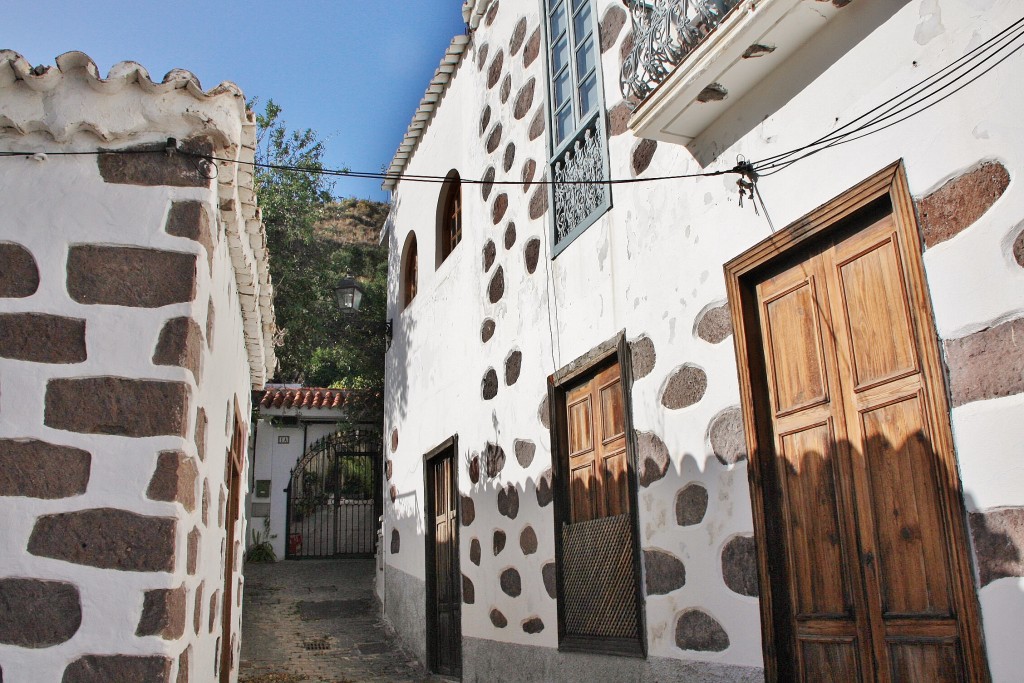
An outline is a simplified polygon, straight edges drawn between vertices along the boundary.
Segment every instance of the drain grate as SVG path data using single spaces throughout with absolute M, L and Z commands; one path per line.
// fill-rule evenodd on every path
M 304 649 L 308 651 L 325 651 L 331 649 L 330 643 L 328 637 L 322 637 L 320 638 L 310 639 L 303 642 Z

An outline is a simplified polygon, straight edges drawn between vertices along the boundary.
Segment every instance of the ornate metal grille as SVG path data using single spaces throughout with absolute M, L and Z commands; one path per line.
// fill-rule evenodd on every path
M 635 639 L 639 637 L 637 613 L 636 578 L 633 560 L 633 537 L 630 515 L 621 515 L 562 525 L 562 559 L 560 565 L 563 574 L 564 624 L 567 635 L 575 636 Z
M 624 97 L 643 100 L 672 72 L 699 43 L 719 25 L 726 14 L 739 4 L 740 0 L 627 0 L 632 21 L 634 40 L 633 48 L 623 64 L 620 74 L 620 87 Z
M 552 161 L 554 218 L 554 244 L 559 244 L 609 202 L 608 184 L 600 182 L 605 176 L 606 167 L 604 137 L 601 116 L 595 116 L 589 125 L 584 126 L 570 143 Z

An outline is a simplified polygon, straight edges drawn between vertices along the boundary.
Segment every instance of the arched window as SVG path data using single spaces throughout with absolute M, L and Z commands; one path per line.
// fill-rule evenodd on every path
M 403 250 L 401 273 L 401 305 L 403 309 L 408 306 L 415 296 L 417 291 L 418 271 L 418 254 L 416 237 L 414 232 L 410 232 L 406 240 Z
M 452 170 L 447 175 L 441 191 L 438 204 L 437 225 L 437 250 L 436 267 L 440 265 L 456 247 L 461 240 L 462 234 L 462 205 L 460 176 L 456 170 Z

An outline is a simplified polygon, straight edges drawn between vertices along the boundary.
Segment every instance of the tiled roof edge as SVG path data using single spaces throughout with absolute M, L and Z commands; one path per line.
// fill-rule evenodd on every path
M 438 105 L 451 82 L 454 71 L 458 69 L 471 38 L 469 34 L 460 34 L 453 38 L 432 79 L 419 106 L 413 116 L 409 127 L 387 171 L 388 176 L 381 185 L 383 189 L 390 191 L 395 189 L 406 166 L 423 134 L 429 126 Z M 482 4 L 487 5 L 490 0 L 483 0 Z M 466 9 L 464 5 L 464 17 Z

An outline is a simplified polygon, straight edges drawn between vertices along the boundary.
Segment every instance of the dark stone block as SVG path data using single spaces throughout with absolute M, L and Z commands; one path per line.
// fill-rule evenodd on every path
M 393 504 L 397 499 L 398 495 L 397 487 L 393 484 L 389 486 L 389 498 Z
M 613 47 L 619 35 L 627 20 L 626 12 L 619 6 L 613 4 L 605 13 L 600 22 L 599 31 L 601 53 L 606 52 Z
M 188 534 L 187 543 L 187 548 L 186 569 L 188 575 L 195 575 L 197 570 L 201 537 L 201 532 L 198 527 L 194 527 Z
M 212 350 L 214 343 L 215 317 L 215 307 L 212 298 L 208 301 L 208 308 L 205 332 L 206 330 L 206 340 L 208 348 Z
M 502 73 L 504 53 L 500 48 L 492 59 L 488 68 L 486 85 L 488 89 L 493 88 L 498 82 Z
M 694 328 L 694 334 L 701 339 L 710 343 L 715 344 L 722 342 L 733 333 L 732 322 L 728 303 L 706 310 L 698 316 Z
M 708 438 L 712 451 L 722 464 L 731 465 L 747 458 L 745 435 L 741 410 L 739 406 L 731 406 L 719 412 L 709 423 Z
M 144 603 L 141 617 L 135 633 L 136 636 L 158 636 L 168 640 L 175 640 L 180 638 L 184 635 L 186 619 L 186 590 L 183 585 L 176 589 L 163 589 L 149 590 L 144 593 Z
M 0 298 L 24 298 L 32 295 L 38 290 L 39 282 L 39 272 L 32 254 L 24 247 L 18 244 L 3 241 L 0 245 L 0 261 L 4 266 L 0 271 Z
M 485 26 L 490 27 L 494 22 L 498 12 L 499 8 L 499 4 L 498 0 L 494 0 L 491 4 L 485 16 L 484 20 Z
M 176 519 L 145 516 L 124 510 L 102 508 L 40 516 L 36 521 L 28 543 L 28 550 L 31 554 L 99 568 L 127 571 L 174 571 Z
M 951 238 L 976 222 L 1002 195 L 1010 183 L 1010 176 L 1006 168 L 999 162 L 986 162 L 969 171 L 948 181 L 935 191 L 916 202 L 920 219 L 922 236 L 926 249 Z
M 2 439 L 0 443 L 0 496 L 20 496 L 44 499 L 54 499 L 80 495 L 86 492 L 91 470 L 91 453 L 80 449 L 29 439 L 24 440 Z
M 172 660 L 163 656 L 86 655 L 74 661 L 67 666 L 62 677 L 62 683 L 110 683 L 114 681 L 148 683 L 162 683 L 169 678 Z
M 464 574 L 462 574 L 462 598 L 464 603 L 470 605 L 475 603 L 475 588 L 471 579 Z
M 509 44 L 509 52 L 510 56 L 515 56 L 523 45 L 525 41 L 527 26 L 527 21 L 525 17 L 519 19 L 514 27 Z
M 214 633 L 214 629 L 217 621 L 220 591 L 216 590 L 210 595 L 208 618 L 208 630 L 210 634 Z
M 532 441 L 516 439 L 514 442 L 514 450 L 517 460 L 522 468 L 527 468 L 532 464 L 536 450 L 536 446 Z
M 218 514 L 218 525 L 220 528 L 224 528 L 225 522 L 226 502 L 226 496 L 223 487 L 218 486 L 219 491 Z
M 480 478 L 480 458 L 478 453 L 474 452 L 469 463 L 469 474 L 471 482 L 474 484 L 478 483 Z
M 496 372 L 493 368 L 489 368 L 485 373 L 482 382 L 481 395 L 484 400 L 491 400 L 496 396 L 498 389 L 498 381 Z
M 532 617 L 523 622 L 522 628 L 525 633 L 532 634 L 538 633 L 544 630 L 544 622 L 538 617 Z
M 514 222 L 508 222 L 504 235 L 504 246 L 506 250 L 510 250 L 514 246 L 516 239 L 516 227 Z
M 193 625 L 194 634 L 198 635 L 200 631 L 204 590 L 205 586 L 205 582 L 201 581 L 197 587 L 194 596 Z
M 653 342 L 648 336 L 644 335 L 630 343 L 631 362 L 632 364 L 633 380 L 637 380 L 647 376 L 653 371 L 656 361 L 656 350 Z
M 506 544 L 507 538 L 506 533 L 501 529 L 493 531 L 492 546 L 493 555 L 498 556 L 503 550 Z
M 488 318 L 483 321 L 481 328 L 481 339 L 482 343 L 488 342 L 493 336 L 495 331 L 496 325 L 493 319 Z
M 1024 230 L 1017 235 L 1017 236 L 1012 245 L 1012 255 L 1017 264 L 1024 268 Z
M 44 424 L 50 428 L 90 434 L 108 434 L 135 437 L 162 436 L 186 436 L 189 389 L 185 383 L 151 380 L 140 380 L 109 377 L 89 377 L 91 378 L 51 379 L 46 386 Z
M 718 652 L 728 649 L 730 642 L 728 636 L 722 627 L 713 617 L 699 609 L 691 609 L 683 612 L 679 617 L 676 623 L 675 636 L 676 646 L 683 650 Z
M 524 258 L 526 269 L 529 274 L 533 274 L 536 270 L 539 261 L 540 249 L 540 239 L 535 237 L 529 240 L 524 247 Z M 538 192 L 535 197 L 543 190 L 544 203 L 546 204 L 546 188 L 539 188 Z
M 181 154 L 166 155 L 163 143 L 149 143 L 118 150 L 138 153 L 99 154 L 96 158 L 99 171 L 104 181 L 110 183 L 144 186 L 209 187 L 212 179 L 203 170 L 203 165 L 192 156 Z M 180 143 L 182 150 L 191 154 L 210 156 L 213 151 L 212 142 L 205 138 L 191 138 Z
M 961 338 L 943 341 L 948 370 L 952 403 L 954 407 L 975 401 L 1014 395 L 1024 392 L 1024 353 L 1021 349 L 1021 341 L 1024 337 L 1024 318 L 1018 318 Z
M 188 645 L 181 653 L 178 660 L 178 670 L 176 678 L 176 683 L 189 683 L 191 679 L 190 672 L 190 663 L 192 651 L 192 646 Z
M 536 88 L 536 79 L 532 77 L 519 89 L 513 104 L 513 116 L 515 120 L 521 120 L 527 115 L 532 107 Z
M 734 592 L 742 595 L 758 597 L 758 586 L 756 548 L 753 536 L 737 536 L 728 541 L 722 551 L 721 559 L 723 579 L 727 587 Z
M 86 320 L 39 313 L 9 313 L 0 315 L 0 357 L 31 362 L 59 364 L 81 363 L 87 359 L 85 332 Z
M 92 245 L 77 245 L 70 247 L 67 263 L 67 290 L 73 301 L 84 304 L 99 304 L 151 308 L 193 301 L 196 289 L 196 258 L 194 254 L 136 247 Z
M 708 493 L 706 488 L 700 484 L 695 482 L 689 484 L 679 491 L 676 497 L 675 506 L 676 523 L 681 526 L 691 526 L 700 523 L 704 518 L 708 504 Z
M 488 287 L 488 297 L 491 304 L 497 303 L 502 297 L 504 293 L 504 283 L 503 268 L 498 266 L 491 278 Z
M 505 77 L 502 81 L 499 91 L 499 98 L 501 103 L 505 104 L 509 97 L 511 90 L 511 75 L 507 73 Z
M 702 103 L 722 101 L 728 97 L 728 90 L 721 84 L 716 82 L 708 85 L 698 94 L 696 100 Z
M 209 480 L 205 480 L 202 489 L 202 521 L 205 526 L 209 526 L 209 522 L 210 500 L 211 496 L 210 491 L 210 484 Z
M 399 441 L 399 434 L 397 428 L 393 428 L 391 434 L 390 440 L 392 453 L 394 453 L 397 449 Z
M 1013 507 L 982 512 L 972 512 L 969 516 L 969 524 L 976 554 L 980 585 L 985 586 L 995 580 L 1006 577 L 1024 577 L 1024 507 Z
M 518 350 L 513 350 L 505 360 L 505 384 L 508 386 L 514 385 L 518 380 L 521 372 L 522 358 L 522 353 Z
M 548 190 L 547 186 L 541 185 L 534 190 L 529 202 L 529 217 L 533 220 L 537 220 L 543 217 L 548 210 L 549 206 Z
M 497 508 L 500 514 L 511 519 L 516 519 L 519 509 L 519 495 L 515 485 L 509 484 L 508 486 L 499 490 L 497 496 Z
M 684 586 L 686 579 L 686 573 L 684 564 L 680 559 L 670 553 L 654 549 L 649 550 L 645 549 L 643 552 L 646 582 L 646 595 L 666 595 Z
M 508 197 L 507 193 L 500 193 L 497 196 L 492 205 L 492 223 L 497 226 L 503 219 L 508 208 Z
M 542 567 L 542 578 L 543 584 L 547 593 L 552 600 L 557 599 L 557 588 L 556 565 L 554 562 L 547 562 Z
M 186 317 L 180 317 L 167 320 L 161 330 L 152 360 L 155 365 L 180 366 L 191 371 L 198 385 L 201 381 L 201 367 L 203 348 L 202 334 L 199 325 L 193 319 Z
M 634 108 L 631 102 L 626 101 L 622 101 L 608 110 L 609 132 L 609 136 L 613 137 L 625 133 L 628 129 L 628 123 Z
M 475 518 L 475 505 L 473 499 L 467 496 L 461 496 L 461 519 L 463 527 L 471 525 Z
M 479 48 L 477 52 L 476 59 L 477 66 L 478 70 L 482 70 L 486 62 L 489 50 L 489 44 L 485 42 Z
M 633 48 L 635 40 L 635 36 L 632 30 L 629 30 L 624 37 L 620 46 L 619 52 L 620 62 L 620 66 L 624 63 L 629 56 Z
M 502 571 L 500 578 L 500 586 L 502 591 L 507 595 L 514 598 L 520 595 L 522 591 L 521 578 L 519 572 L 514 568 L 510 567 Z
M 488 240 L 485 244 L 482 252 L 483 262 L 483 272 L 488 272 L 494 263 L 496 256 L 496 247 L 493 240 Z
M 528 131 L 529 140 L 535 140 L 541 136 L 544 132 L 546 127 L 546 111 L 543 107 L 538 109 L 531 121 Z
M 207 252 L 208 266 L 211 272 L 214 247 L 210 224 L 209 216 L 204 204 L 198 201 L 178 201 L 173 203 L 169 212 L 165 229 L 168 234 L 188 238 L 201 244 Z
M 506 146 L 503 156 L 503 160 L 502 165 L 503 169 L 506 173 L 510 170 L 514 163 L 516 151 L 516 148 L 514 142 L 509 142 Z
M 647 487 L 664 477 L 667 473 L 670 459 L 668 449 L 664 443 L 656 434 L 649 432 L 636 432 L 640 465 L 640 473 L 639 482 L 642 487 Z
M 485 106 L 481 113 L 479 128 L 479 135 L 483 136 L 487 130 L 491 118 L 492 112 L 490 105 L 485 105 Z
M 522 170 L 521 177 L 523 184 L 522 188 L 524 193 L 528 191 L 532 183 L 534 175 L 536 171 L 536 162 L 532 159 L 528 159 L 525 163 Z
M 502 448 L 498 445 L 494 443 L 488 442 L 483 451 L 482 457 L 484 464 L 485 472 L 488 478 L 495 478 L 503 469 L 506 462 L 506 456 Z
M 531 526 L 527 525 L 521 532 L 519 541 L 521 550 L 524 555 L 530 555 L 536 553 L 538 548 L 538 539 L 536 533 Z
M 632 152 L 632 167 L 634 175 L 640 175 L 649 167 L 657 148 L 657 141 L 646 139 L 641 139 L 636 145 Z
M 481 558 L 481 545 L 478 539 L 474 537 L 471 539 L 470 546 L 470 560 L 475 566 L 480 566 Z
M 82 616 L 80 595 L 77 587 L 69 583 L 22 578 L 1 578 L 0 583 L 0 643 L 26 648 L 46 648 L 68 641 L 75 635 L 81 624 Z
M 505 628 L 507 625 L 507 618 L 497 609 L 493 607 L 490 611 L 489 616 L 491 623 L 497 628 Z
M 393 459 L 388 458 L 385 465 L 385 472 L 386 480 L 390 481 L 393 475 Z
M 549 396 L 545 393 L 538 407 L 538 418 L 540 422 L 545 429 L 550 429 L 550 417 Z
M 526 42 L 523 54 L 523 61 L 524 69 L 529 67 L 536 59 L 539 55 L 541 42 L 540 27 L 536 27 Z
M 205 461 L 206 451 L 207 433 L 208 421 L 205 409 L 199 406 L 196 415 L 196 421 L 194 435 L 194 442 L 196 446 L 197 453 L 201 461 Z
M 536 492 L 537 499 L 539 507 L 545 507 L 553 501 L 552 474 L 550 467 L 541 476 L 538 480 Z
M 670 409 L 681 409 L 696 404 L 705 394 L 707 387 L 707 376 L 704 370 L 696 366 L 687 364 L 676 370 L 669 378 L 661 398 L 662 405 Z
M 146 496 L 153 500 L 181 503 L 185 510 L 189 512 L 195 510 L 196 500 L 196 482 L 198 478 L 198 470 L 194 460 L 181 451 L 165 451 L 158 455 L 157 466 L 148 486 Z
M 493 166 L 489 166 L 485 171 L 482 179 L 481 188 L 482 200 L 487 201 L 493 188 L 493 183 L 495 178 L 496 172 Z

